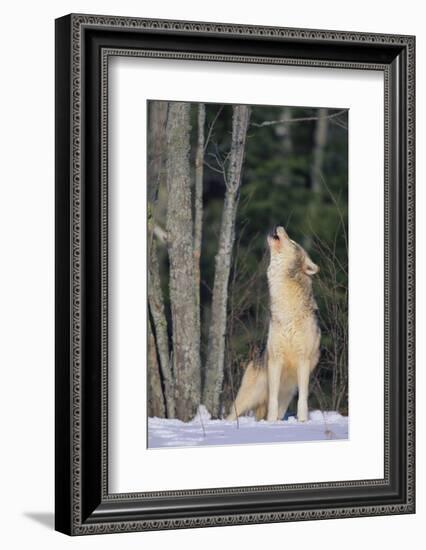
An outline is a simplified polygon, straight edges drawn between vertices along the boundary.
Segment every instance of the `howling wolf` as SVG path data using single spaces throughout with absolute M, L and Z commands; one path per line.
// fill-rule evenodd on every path
M 267 240 L 270 251 L 270 263 L 267 271 L 270 299 L 270 323 L 266 350 L 259 360 L 251 361 L 246 368 L 238 393 L 227 420 L 234 420 L 248 410 L 254 410 L 257 420 L 265 418 L 269 421 L 275 421 L 283 418 L 291 400 L 298 388 L 298 399 L 297 412 L 298 420 L 302 422 L 308 420 L 308 391 L 310 374 L 318 363 L 320 352 L 320 331 L 316 317 L 317 305 L 313 296 L 311 277 L 319 271 L 318 265 L 314 264 L 302 247 L 290 239 L 283 227 L 278 226 L 269 235 Z

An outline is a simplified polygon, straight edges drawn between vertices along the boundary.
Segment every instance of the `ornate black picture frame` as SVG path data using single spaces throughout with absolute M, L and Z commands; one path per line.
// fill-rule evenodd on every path
M 76 535 L 364 516 L 415 513 L 414 450 L 414 272 L 415 38 L 407 36 L 145 19 L 73 14 L 56 20 L 56 461 L 56 529 L 67 534 Z M 107 443 L 108 365 L 107 346 L 107 181 L 107 128 L 108 116 L 107 83 L 108 58 L 113 55 L 323 67 L 382 71 L 384 75 L 385 161 L 384 203 L 385 211 L 385 382 L 384 479 L 288 485 L 238 487 L 145 493 L 115 494 L 108 493 Z

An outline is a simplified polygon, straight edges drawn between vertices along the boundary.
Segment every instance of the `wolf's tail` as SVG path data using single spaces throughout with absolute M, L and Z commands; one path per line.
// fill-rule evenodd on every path
M 236 398 L 231 408 L 230 414 L 228 415 L 227 420 L 234 420 L 246 412 L 253 409 L 266 402 L 267 398 L 267 376 L 266 369 L 260 368 L 252 361 L 250 361 L 247 366 Z

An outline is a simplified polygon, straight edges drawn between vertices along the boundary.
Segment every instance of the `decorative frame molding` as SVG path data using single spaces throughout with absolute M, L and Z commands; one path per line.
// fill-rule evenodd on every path
M 74 535 L 131 531 L 410 513 L 414 512 L 414 273 L 415 38 L 405 36 L 178 21 L 156 20 L 88 15 L 70 15 L 56 20 L 56 409 L 56 529 Z M 385 80 L 385 385 L 385 459 L 383 480 L 372 480 L 146 493 L 108 494 L 107 442 L 108 366 L 107 341 L 108 290 L 107 215 L 108 185 L 107 125 L 108 121 L 108 58 L 117 55 L 199 60 L 310 66 L 383 71 Z M 186 500 L 187 506 L 176 507 L 176 497 Z

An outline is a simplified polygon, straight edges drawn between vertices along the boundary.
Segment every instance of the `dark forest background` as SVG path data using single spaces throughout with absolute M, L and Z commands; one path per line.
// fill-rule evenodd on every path
M 322 332 L 322 347 L 320 363 L 311 378 L 310 407 L 347 413 L 348 409 L 348 308 L 348 112 L 340 109 L 261 106 L 252 106 L 246 132 L 232 246 L 230 274 L 227 289 L 225 347 L 222 376 L 218 392 L 219 406 L 212 414 L 219 417 L 227 412 L 237 391 L 247 362 L 262 349 L 266 342 L 269 317 L 269 309 L 266 270 L 268 262 L 266 235 L 273 225 L 280 224 L 286 228 L 291 238 L 303 246 L 321 270 L 313 280 Z M 202 191 L 202 234 L 199 261 L 199 367 L 201 388 L 198 400 L 202 403 L 209 349 L 209 333 L 212 322 L 212 296 L 226 190 L 226 180 L 232 150 L 235 114 L 233 105 L 204 104 L 201 119 L 199 105 L 194 103 L 187 109 L 188 165 L 192 218 L 196 224 L 196 182 L 201 173 Z M 150 101 L 148 131 L 148 176 L 149 220 L 160 280 L 170 368 L 168 381 L 161 368 L 155 320 L 150 309 L 148 384 L 149 416 L 183 416 L 167 413 L 167 395 L 178 373 L 173 371 L 173 328 L 170 285 L 170 260 L 167 242 L 170 183 L 170 171 L 174 168 L 168 156 L 172 145 L 167 136 L 171 104 Z M 202 164 L 200 168 L 200 146 L 202 142 Z M 203 127 L 200 142 L 200 123 Z M 294 411 L 294 402 L 289 409 Z

